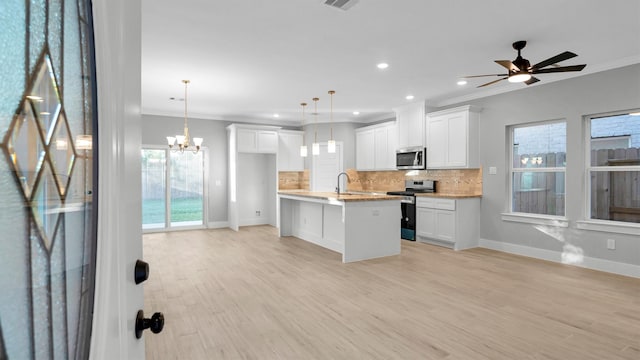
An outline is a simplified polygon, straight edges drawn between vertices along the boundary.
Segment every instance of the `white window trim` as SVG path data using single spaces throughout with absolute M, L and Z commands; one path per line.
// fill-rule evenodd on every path
M 514 129 L 518 128 L 549 124 L 560 123 L 567 125 L 566 119 L 558 119 L 554 120 L 535 122 L 508 126 L 509 131 L 507 149 L 509 155 L 507 161 L 507 167 L 506 165 L 508 179 L 507 180 L 507 211 L 501 214 L 503 221 L 526 223 L 531 224 L 564 227 L 568 227 L 569 222 L 566 216 L 566 167 L 530 168 L 514 168 L 513 163 Z M 565 216 L 552 215 L 528 213 L 513 212 L 513 172 L 561 172 L 565 174 L 564 178 L 565 200 Z
M 569 225 L 569 221 L 566 217 L 562 216 L 558 216 L 539 214 L 525 213 L 513 212 L 508 213 L 502 213 L 501 216 L 503 221 L 523 223 L 539 225 L 553 226 L 567 228 Z
M 600 220 L 592 219 L 590 220 L 584 220 L 576 222 L 576 228 L 581 230 L 596 231 L 611 233 L 615 233 L 632 235 L 636 235 L 640 236 L 640 223 L 624 222 L 608 220 Z
M 584 131 L 583 136 L 585 146 L 583 148 L 585 172 L 584 173 L 584 189 L 585 193 L 583 197 L 584 201 L 584 220 L 576 221 L 576 228 L 583 230 L 634 235 L 640 235 L 640 223 L 626 222 L 610 220 L 591 219 L 591 171 L 605 171 L 609 172 L 626 171 L 640 171 L 640 166 L 591 166 L 591 121 L 597 118 L 613 116 L 636 112 L 640 111 L 640 108 L 628 111 L 620 111 L 597 114 L 587 115 L 583 117 L 583 127 Z

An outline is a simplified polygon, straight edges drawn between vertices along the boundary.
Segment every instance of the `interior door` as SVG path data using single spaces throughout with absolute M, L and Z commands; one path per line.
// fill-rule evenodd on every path
M 2 206 L 0 213 L 0 299 L 0 359 L 84 359 L 89 356 L 95 281 L 97 234 L 97 138 L 96 95 L 93 47 L 89 40 L 93 37 L 90 1 L 33 1 L 3 0 L 0 6 L 0 41 L 2 45 L 0 61 L 0 147 L 3 154 L 0 158 L 0 202 Z

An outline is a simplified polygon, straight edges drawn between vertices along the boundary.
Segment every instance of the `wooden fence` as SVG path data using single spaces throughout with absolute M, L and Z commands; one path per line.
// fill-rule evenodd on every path
M 591 218 L 596 219 L 632 222 L 640 222 L 640 171 L 600 171 L 591 173 Z M 640 165 L 640 148 L 628 148 L 624 149 L 609 149 L 595 150 L 591 151 L 592 166 L 625 166 Z
M 554 215 L 564 215 L 565 211 L 565 194 L 563 173 L 541 172 L 535 172 L 523 173 L 515 172 L 513 182 L 513 211 L 539 214 Z M 565 167 L 566 155 L 563 151 L 556 153 L 534 154 L 524 154 L 519 158 L 514 158 L 514 167 L 522 167 L 521 160 L 526 158 L 528 164 L 535 163 L 536 158 L 541 164 L 532 166 L 536 167 Z
M 593 171 L 591 175 L 591 218 L 596 219 L 632 222 L 640 223 L 640 171 Z M 565 194 L 564 179 L 553 173 L 514 173 L 513 190 L 513 211 L 553 215 L 564 215 Z M 640 165 L 640 148 L 626 148 L 624 149 L 610 149 L 592 150 L 591 155 L 591 166 L 627 166 Z M 541 158 L 540 167 L 559 167 L 564 166 L 566 159 L 566 153 L 547 153 L 545 154 L 526 154 L 514 160 L 514 167 L 522 166 L 519 162 L 522 158 L 534 159 Z

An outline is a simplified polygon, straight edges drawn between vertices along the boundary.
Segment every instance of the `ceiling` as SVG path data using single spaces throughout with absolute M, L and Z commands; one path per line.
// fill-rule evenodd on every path
M 429 1 L 425 0 L 361 0 L 346 11 L 325 5 L 323 0 L 237 0 L 221 1 L 199 0 L 142 0 L 142 114 L 182 116 L 185 103 L 170 98 L 184 99 L 183 79 L 190 79 L 188 101 L 190 118 L 197 118 L 283 125 L 301 125 L 301 102 L 307 102 L 307 123 L 314 118 L 308 115 L 313 109 L 312 97 L 318 97 L 318 122 L 330 121 L 328 90 L 336 90 L 333 100 L 333 121 L 369 123 L 392 117 L 394 107 L 407 103 L 405 96 L 411 94 L 418 100 L 426 100 L 428 106 L 437 107 L 504 92 L 527 88 L 525 84 L 513 84 L 506 81 L 480 89 L 475 87 L 495 78 L 471 79 L 465 87 L 455 84 L 460 76 L 506 72 L 494 60 L 514 60 L 517 54 L 510 45 L 516 40 L 526 40 L 528 44 L 521 54 L 533 64 L 567 50 L 579 55 L 560 65 L 588 64 L 581 73 L 540 74 L 541 81 L 531 86 L 540 86 L 550 82 L 640 62 L 640 2 L 635 0 L 540 0 L 535 2 L 492 0 Z M 375 65 L 381 62 L 389 63 L 387 70 L 379 70 Z

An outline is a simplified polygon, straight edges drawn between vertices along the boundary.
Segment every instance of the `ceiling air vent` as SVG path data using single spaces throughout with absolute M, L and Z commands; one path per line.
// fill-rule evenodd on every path
M 359 1 L 357 0 L 328 0 L 324 1 L 325 6 L 326 5 L 337 8 L 343 10 L 347 10 L 357 3 Z

